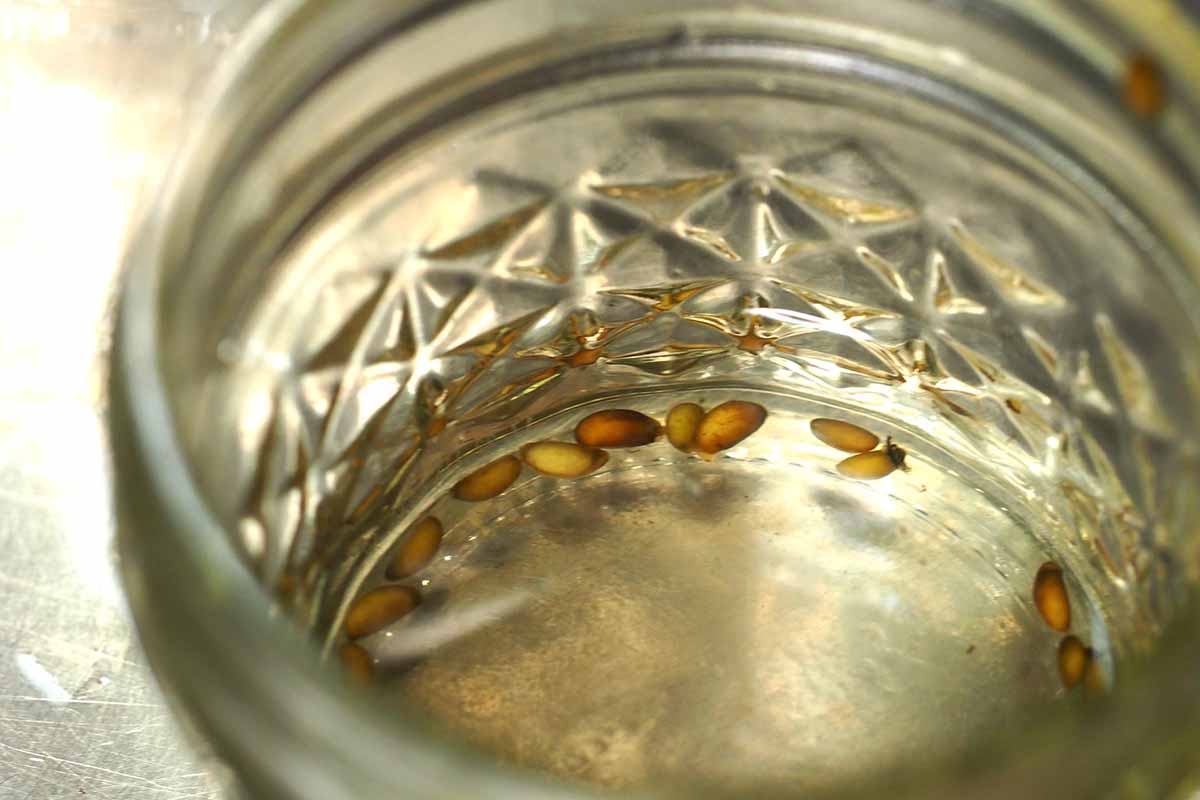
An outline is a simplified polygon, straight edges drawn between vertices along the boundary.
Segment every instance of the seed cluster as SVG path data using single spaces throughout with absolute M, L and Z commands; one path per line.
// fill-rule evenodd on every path
M 1071 628 L 1072 617 L 1070 597 L 1061 565 L 1052 562 L 1045 562 L 1039 568 L 1035 576 L 1032 593 L 1034 604 L 1045 624 L 1057 633 L 1067 633 Z M 1059 643 L 1057 657 L 1059 675 L 1064 688 L 1069 691 L 1082 682 L 1085 690 L 1092 695 L 1103 694 L 1107 688 L 1102 668 L 1093 649 L 1087 646 L 1076 636 L 1068 633 Z
M 516 454 L 505 455 L 471 472 L 452 487 L 450 497 L 471 504 L 496 498 L 514 484 L 526 466 L 541 475 L 557 479 L 576 479 L 598 471 L 609 461 L 609 449 L 640 447 L 651 444 L 663 437 L 664 426 L 646 414 L 631 409 L 607 409 L 587 415 L 574 429 L 574 442 L 546 440 L 527 444 Z M 670 443 L 681 451 L 693 453 L 707 459 L 738 444 L 761 427 L 767 416 L 766 408 L 748 401 L 727 401 L 706 412 L 694 403 L 679 404 L 668 413 L 666 430 Z M 371 679 L 375 664 L 366 650 L 355 642 L 404 618 L 419 606 L 422 598 L 418 589 L 405 585 L 387 585 L 364 593 L 352 603 L 345 617 L 344 630 L 348 640 L 339 655 L 347 673 L 360 683 Z M 444 528 L 437 516 L 426 516 L 405 532 L 384 573 L 387 579 L 397 581 L 415 576 L 433 561 L 442 543 Z
M 880 440 L 877 435 L 859 426 L 844 421 L 818 417 L 810 422 L 810 430 L 817 439 L 838 450 L 855 454 L 844 459 L 837 464 L 837 470 L 844 476 L 859 480 L 876 480 L 887 476 L 897 469 L 908 470 L 906 463 L 907 452 L 888 437 L 883 448 L 877 449 Z
M 881 441 L 877 435 L 859 426 L 841 420 L 818 418 L 810 422 L 810 430 L 817 439 L 835 449 L 856 454 L 837 463 L 837 470 L 847 477 L 862 480 L 873 480 L 887 476 L 897 469 L 908 469 L 905 463 L 907 453 L 887 437 L 884 448 L 876 449 Z M 1067 633 L 1071 627 L 1071 613 L 1070 600 L 1062 569 L 1057 563 L 1045 562 L 1035 576 L 1033 591 L 1034 604 L 1046 625 L 1060 633 Z M 1064 687 L 1069 690 L 1081 682 L 1090 694 L 1099 694 L 1106 690 L 1105 678 L 1098 659 L 1092 648 L 1085 646 L 1075 635 L 1067 635 L 1060 642 L 1057 655 L 1059 674 Z
M 602 468 L 609 461 L 608 449 L 640 447 L 654 443 L 664 435 L 675 449 L 708 460 L 737 445 L 761 428 L 767 418 L 767 410 L 757 403 L 732 399 L 707 410 L 692 402 L 679 403 L 669 410 L 664 425 L 644 413 L 627 409 L 607 409 L 587 415 L 574 429 L 575 442 L 546 440 L 524 445 L 517 454 L 503 456 L 470 473 L 451 488 L 450 497 L 469 504 L 495 498 L 513 485 L 526 466 L 542 476 L 568 480 L 584 477 Z M 1046 625 L 1065 636 L 1058 646 L 1058 671 L 1066 690 L 1082 683 L 1091 694 L 1105 691 L 1104 675 L 1093 650 L 1069 632 L 1071 625 L 1070 599 L 1061 566 L 1048 561 L 1038 569 L 1033 586 L 1033 602 Z M 386 585 L 367 592 L 356 599 L 346 614 L 344 628 L 348 641 L 339 652 L 344 669 L 356 682 L 368 682 L 374 673 L 374 663 L 367 651 L 355 642 L 410 615 L 422 601 L 418 590 L 408 585 Z M 908 471 L 906 451 L 887 437 L 880 448 L 881 437 L 864 428 L 842 420 L 818 417 L 809 424 L 814 437 L 828 446 L 851 455 L 838 462 L 835 469 L 845 477 L 864 481 L 882 479 L 898 469 Z M 402 580 L 418 574 L 434 560 L 443 540 L 443 524 L 434 516 L 425 516 L 405 532 L 385 571 L 388 580 Z

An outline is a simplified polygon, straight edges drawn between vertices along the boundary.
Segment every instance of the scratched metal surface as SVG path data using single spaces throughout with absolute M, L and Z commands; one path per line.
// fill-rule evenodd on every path
M 137 800 L 219 797 L 218 770 L 184 741 L 147 669 L 115 578 L 110 545 L 112 522 L 103 434 L 103 362 L 111 289 L 139 187 L 151 181 L 194 113 L 187 90 L 232 41 L 248 10 L 240 0 L 0 0 L 0 515 L 0 799 L 79 798 Z

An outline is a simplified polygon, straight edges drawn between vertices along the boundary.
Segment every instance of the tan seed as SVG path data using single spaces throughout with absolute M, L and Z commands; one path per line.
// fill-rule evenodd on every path
M 1166 80 L 1161 69 L 1151 58 L 1144 54 L 1135 54 L 1127 64 L 1121 86 L 1122 97 L 1126 106 L 1138 116 L 1147 119 L 1153 117 L 1162 111 L 1167 100 Z
M 414 610 L 420 604 L 420 595 L 414 588 L 406 586 L 385 586 L 370 591 L 358 598 L 349 609 L 345 622 L 346 633 L 352 639 L 358 639 L 372 634 L 397 621 Z
M 436 517 L 430 516 L 421 520 L 406 533 L 387 570 L 387 577 L 393 579 L 405 578 L 414 575 L 430 563 L 436 554 L 443 536 L 443 526 Z
M 844 476 L 859 480 L 874 480 L 882 478 L 892 473 L 897 468 L 885 451 L 878 450 L 852 456 L 843 460 L 837 464 L 837 470 Z
M 521 460 L 511 454 L 490 463 L 470 474 L 458 482 L 452 490 L 452 495 L 459 500 L 475 502 L 491 499 L 509 488 L 519 475 L 522 467 Z
M 677 449 L 689 453 L 699 425 L 705 414 L 701 406 L 694 403 L 683 403 L 673 407 L 669 412 L 666 420 L 667 436 L 669 442 Z
M 544 441 L 525 445 L 521 450 L 521 456 L 525 463 L 541 474 L 559 478 L 577 478 L 595 471 L 607 462 L 608 454 L 602 450 L 575 443 L 551 441 Z
M 735 446 L 759 429 L 766 419 L 767 413 L 764 407 L 755 403 L 735 400 L 722 403 L 706 413 L 698 425 L 692 445 L 695 450 L 703 454 L 711 455 Z
M 648 444 L 654 441 L 661 435 L 662 427 L 656 420 L 637 411 L 624 409 L 614 409 L 595 412 L 581 421 L 575 428 L 575 439 L 582 445 L 600 448 L 615 448 L 636 447 Z
M 878 436 L 859 426 L 843 421 L 825 418 L 816 418 L 810 424 L 810 428 L 814 436 L 824 443 L 836 449 L 853 453 L 864 453 L 872 450 L 877 447 L 880 441 Z
M 1057 657 L 1059 674 L 1064 687 L 1069 690 L 1082 680 L 1091 657 L 1090 652 L 1077 637 L 1068 634 L 1059 644 Z
M 1065 632 L 1070 628 L 1071 620 L 1070 603 L 1061 567 L 1053 562 L 1046 562 L 1041 566 L 1036 574 L 1033 591 L 1033 599 L 1038 610 L 1046 624 L 1056 631 Z
M 906 469 L 905 463 L 907 452 L 902 448 L 892 443 L 889 437 L 884 448 L 848 457 L 837 464 L 838 471 L 844 476 L 859 480 L 875 480 L 885 477 L 899 468 Z
M 374 666 L 373 661 L 365 649 L 356 644 L 351 643 L 343 646 L 340 651 L 340 657 L 343 667 L 354 680 L 362 684 L 369 683 L 374 673 Z

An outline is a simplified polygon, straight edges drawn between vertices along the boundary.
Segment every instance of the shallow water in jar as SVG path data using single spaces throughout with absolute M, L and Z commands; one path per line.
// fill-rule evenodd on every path
M 960 463 L 931 437 L 823 404 L 765 391 L 701 389 L 618 398 L 617 404 L 661 417 L 680 396 L 709 407 L 730 398 L 751 399 L 770 409 L 762 429 L 710 462 L 672 449 L 665 441 L 612 453 L 602 470 L 570 482 L 538 476 L 528 469 L 503 496 L 471 505 L 446 496 L 424 509 L 447 527 L 439 559 L 407 583 L 424 593 L 421 608 L 392 627 L 361 641 L 376 659 L 377 683 L 437 715 L 468 738 L 522 764 L 618 787 L 649 782 L 823 786 L 856 774 L 863 764 L 910 758 L 972 734 L 1017 726 L 1062 693 L 1055 662 L 1059 635 L 1046 626 L 1032 603 L 1035 571 L 1074 532 L 1060 519 L 1009 496 L 984 465 Z M 834 467 L 843 456 L 807 432 L 812 416 L 837 414 L 897 438 L 908 451 L 909 469 L 870 483 L 843 477 Z M 584 406 L 489 444 L 479 455 L 486 460 L 534 439 L 569 439 L 574 423 L 596 406 Z M 1074 629 L 1107 654 L 1107 632 L 1085 589 L 1072 577 Z
M 209 388 L 213 404 L 247 397 L 234 432 L 204 431 L 215 481 L 241 480 L 246 490 L 231 507 L 247 557 L 333 655 L 346 643 L 344 622 L 359 596 L 381 585 L 409 585 L 421 594 L 392 624 L 357 641 L 373 659 L 372 688 L 427 711 L 453 732 L 505 760 L 609 787 L 665 783 L 733 789 L 828 787 L 869 767 L 906 762 L 1029 723 L 1047 704 L 1067 698 L 1056 655 L 1066 633 L 1080 638 L 1105 686 L 1120 680 L 1122 660 L 1147 654 L 1194 572 L 1197 501 L 1179 487 L 1196 483 L 1196 384 L 1187 381 L 1200 349 L 1185 292 L 1114 222 L 1110 207 L 1047 166 L 1063 154 L 1009 142 L 977 122 L 914 96 L 898 107 L 878 86 L 778 78 L 764 96 L 758 75 L 708 75 L 662 69 L 648 83 L 615 76 L 498 106 L 364 172 L 295 235 L 242 331 L 219 346 L 232 374 Z M 468 473 L 539 440 L 570 441 L 577 422 L 598 409 L 636 409 L 662 422 L 683 401 L 710 408 L 728 400 L 755 401 L 768 411 L 763 427 L 710 461 L 660 441 L 609 453 L 597 469 L 572 480 L 540 476 L 528 467 L 463 501 L 452 490 Z M 846 456 L 810 433 L 814 417 L 850 421 L 905 450 L 905 467 L 868 482 L 838 472 Z M 435 553 L 413 576 L 386 577 L 408 530 L 432 514 L 442 526 Z M 1067 631 L 1054 630 L 1034 603 L 1034 579 L 1044 562 L 1060 565 L 1072 615 Z

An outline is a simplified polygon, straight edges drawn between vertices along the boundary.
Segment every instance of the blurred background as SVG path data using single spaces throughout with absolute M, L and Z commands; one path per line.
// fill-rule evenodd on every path
M 220 772 L 185 744 L 144 663 L 115 574 L 104 431 L 104 371 L 114 279 L 143 185 L 151 185 L 197 111 L 196 90 L 259 3 L 240 0 L 0 0 L 0 342 L 0 798 L 178 799 L 222 797 Z

